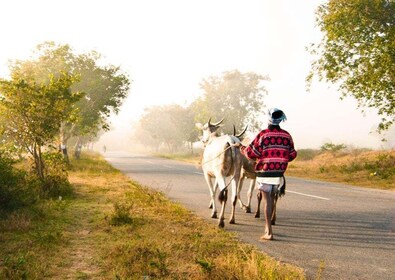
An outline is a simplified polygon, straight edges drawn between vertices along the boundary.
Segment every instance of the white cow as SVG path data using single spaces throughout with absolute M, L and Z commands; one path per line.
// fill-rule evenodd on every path
M 210 118 L 207 124 L 196 123 L 196 127 L 203 131 L 202 143 L 203 142 L 205 146 L 201 165 L 204 175 L 209 188 L 211 199 L 210 206 L 212 206 L 212 218 L 217 218 L 217 210 L 215 202 L 215 196 L 217 185 L 220 189 L 219 199 L 221 203 L 221 210 L 218 223 L 219 227 L 224 227 L 224 214 L 228 190 L 228 185 L 226 182 L 226 177 L 231 177 L 230 182 L 232 193 L 232 210 L 229 222 L 231 224 L 235 223 L 235 207 L 237 200 L 238 188 L 242 163 L 242 156 L 239 149 L 233 145 L 240 142 L 235 136 L 229 135 L 218 136 L 217 131 L 223 121 L 223 120 L 213 125 Z M 212 181 L 213 177 L 215 180 L 214 185 Z

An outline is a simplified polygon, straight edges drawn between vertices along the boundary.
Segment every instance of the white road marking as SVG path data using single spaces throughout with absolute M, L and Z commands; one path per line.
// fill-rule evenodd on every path
M 194 174 L 205 175 L 203 173 L 199 172 L 193 172 Z
M 292 193 L 304 196 L 315 198 L 325 200 L 331 200 L 328 198 L 322 197 L 308 194 L 297 192 L 286 190 L 286 192 Z
M 172 169 L 175 167 L 167 165 L 162 165 L 162 166 L 167 168 Z

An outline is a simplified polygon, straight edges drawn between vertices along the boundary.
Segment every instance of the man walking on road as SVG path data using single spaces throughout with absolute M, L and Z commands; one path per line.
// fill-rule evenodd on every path
M 286 170 L 289 162 L 296 158 L 297 155 L 291 135 L 286 131 L 280 128 L 279 124 L 287 119 L 284 112 L 276 108 L 271 108 L 268 113 L 268 127 L 260 132 L 248 146 L 241 146 L 241 151 L 247 158 L 256 162 L 255 169 L 257 176 L 258 189 L 263 196 L 265 204 L 265 234 L 259 239 L 264 240 L 273 240 L 272 225 L 272 217 L 274 201 L 277 193 L 284 184 L 284 173 Z

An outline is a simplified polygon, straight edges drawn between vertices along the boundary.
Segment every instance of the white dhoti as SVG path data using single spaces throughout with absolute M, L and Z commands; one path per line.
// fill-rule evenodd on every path
M 284 185 L 284 178 L 282 177 L 257 177 L 256 182 L 258 183 L 257 184 L 256 188 L 261 191 L 269 193 L 270 192 L 278 192 L 280 188 Z

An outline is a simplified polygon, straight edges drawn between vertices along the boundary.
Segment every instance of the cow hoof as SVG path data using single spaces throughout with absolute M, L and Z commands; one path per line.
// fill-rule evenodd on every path
M 245 210 L 246 213 L 251 213 L 251 207 L 246 207 Z
M 231 219 L 230 221 L 229 219 L 229 224 L 235 224 L 235 219 Z
M 256 218 L 260 218 L 260 214 L 258 213 L 256 213 L 254 217 Z
M 209 205 L 209 209 L 212 209 L 213 208 L 213 204 L 212 201 Z
M 218 227 L 223 228 L 224 228 L 225 222 L 224 224 L 224 219 L 221 219 L 218 224 Z
M 275 225 L 277 223 L 275 221 L 271 221 L 271 225 Z
M 211 218 L 217 218 L 217 212 L 213 212 L 215 213 L 212 213 Z

